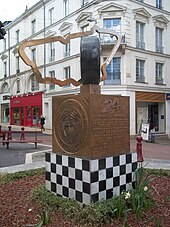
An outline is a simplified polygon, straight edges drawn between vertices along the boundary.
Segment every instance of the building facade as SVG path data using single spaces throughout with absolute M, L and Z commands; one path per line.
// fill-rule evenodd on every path
M 66 94 L 75 94 L 79 93 L 79 88 L 72 85 L 61 87 L 51 84 L 52 85 L 38 84 L 31 70 L 20 58 L 18 54 L 18 46 L 22 41 L 56 36 L 66 36 L 69 34 L 81 31 L 87 31 L 95 24 L 102 28 L 112 29 L 119 33 L 122 38 L 121 44 L 113 59 L 107 68 L 107 79 L 101 83 L 101 90 L 102 94 L 113 94 L 126 96 L 130 96 L 130 134 L 134 135 L 140 131 L 141 123 L 149 123 L 151 128 L 154 126 L 158 132 L 170 133 L 170 100 L 168 99 L 170 92 L 170 42 L 169 38 L 170 34 L 170 5 L 168 0 L 79 0 L 75 1 L 71 0 L 44 0 L 37 3 L 5 27 L 7 32 L 5 39 L 0 41 L 0 89 L 1 121 L 27 126 L 34 126 L 38 125 L 40 114 L 46 115 L 46 127 L 52 129 L 52 96 Z M 57 42 L 34 46 L 26 49 L 28 56 L 35 61 L 39 69 L 43 76 L 55 77 L 62 80 L 71 77 L 77 80 L 80 79 L 80 38 L 71 40 L 66 46 Z M 109 35 L 96 33 L 100 41 L 101 47 L 101 64 L 106 59 L 114 45 L 115 39 Z M 34 95 L 33 101 L 29 102 Z

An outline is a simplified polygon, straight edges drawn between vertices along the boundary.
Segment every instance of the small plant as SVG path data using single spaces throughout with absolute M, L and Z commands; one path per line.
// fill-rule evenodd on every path
M 39 218 L 40 216 L 40 222 L 34 226 L 37 227 L 47 227 L 50 223 L 50 217 L 49 213 L 43 210 L 40 214 Z
M 136 172 L 136 182 L 135 189 L 131 190 L 131 205 L 132 211 L 136 214 L 137 218 L 143 217 L 142 216 L 144 209 L 148 212 L 151 208 L 151 207 L 155 205 L 155 200 L 154 202 L 153 196 L 150 190 L 149 189 L 149 183 L 155 179 L 153 178 L 149 179 L 149 175 L 147 176 L 145 176 L 144 168 L 142 167 L 140 167 Z M 154 187 L 153 189 L 156 191 L 156 190 Z

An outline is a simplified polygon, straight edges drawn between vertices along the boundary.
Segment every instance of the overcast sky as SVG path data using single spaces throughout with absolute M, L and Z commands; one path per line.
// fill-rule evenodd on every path
M 13 20 L 17 17 L 20 16 L 25 10 L 27 5 L 28 9 L 29 8 L 37 2 L 40 0 L 1 0 L 0 3 L 0 21 L 5 22 L 3 21 L 8 21 Z

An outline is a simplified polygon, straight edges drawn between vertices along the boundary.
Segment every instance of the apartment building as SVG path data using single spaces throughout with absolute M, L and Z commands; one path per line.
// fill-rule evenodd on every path
M 39 118 L 42 113 L 46 118 L 46 128 L 52 128 L 52 96 L 68 94 L 75 94 L 79 93 L 79 87 L 75 87 L 71 84 L 64 87 L 60 87 L 52 84 L 48 85 L 37 83 L 36 79 L 30 68 L 21 60 L 18 54 L 18 45 L 25 40 L 29 40 L 57 36 L 66 36 L 69 34 L 81 31 L 87 31 L 95 24 L 102 28 L 112 29 L 119 33 L 122 38 L 121 44 L 111 63 L 107 67 L 107 79 L 101 83 L 101 90 L 102 94 L 113 94 L 126 96 L 130 96 L 130 132 L 132 136 L 139 132 L 141 123 L 149 123 L 151 127 L 155 126 L 158 132 L 170 133 L 170 78 L 169 74 L 170 70 L 170 5 L 168 0 L 75 0 L 44 0 L 38 2 L 13 21 L 5 26 L 7 33 L 5 39 L 0 41 L 0 105 L 1 121 L 26 126 L 37 126 L 39 123 Z M 72 40 L 66 45 L 56 42 L 31 47 L 26 49 L 27 55 L 34 60 L 43 76 L 54 77 L 62 80 L 71 77 L 77 80 L 80 79 L 80 38 Z M 114 45 L 115 39 L 109 35 L 96 33 L 100 41 L 101 47 L 101 64 L 106 59 Z

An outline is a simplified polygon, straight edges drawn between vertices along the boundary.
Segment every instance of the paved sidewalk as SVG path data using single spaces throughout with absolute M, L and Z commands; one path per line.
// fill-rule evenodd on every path
M 143 154 L 144 160 L 143 165 L 145 168 L 162 169 L 166 169 L 170 170 L 170 146 L 169 141 L 164 141 L 163 144 L 159 143 L 160 144 L 156 143 L 155 144 L 143 141 L 142 144 Z M 0 168 L 0 173 L 8 172 L 9 173 L 27 170 L 30 169 L 34 169 L 38 168 L 45 167 L 44 155 L 41 151 L 40 154 L 35 156 L 32 163 L 20 165 L 13 166 Z M 136 148 L 136 141 L 135 139 L 131 139 L 130 150 L 135 152 Z M 22 127 L 20 126 L 12 126 L 13 130 L 18 130 Z M 43 132 L 45 134 L 52 134 L 52 130 L 45 130 L 47 131 Z M 25 130 L 37 130 L 37 128 L 34 128 L 26 127 Z M 1 124 L 3 129 L 4 128 L 9 126 L 5 124 Z

